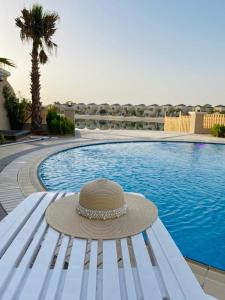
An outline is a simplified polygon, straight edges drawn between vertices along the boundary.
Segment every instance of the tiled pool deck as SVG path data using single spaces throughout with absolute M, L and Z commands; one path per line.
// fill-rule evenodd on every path
M 188 141 L 216 143 L 225 143 L 225 139 L 217 138 L 207 135 L 199 135 L 180 133 L 155 131 L 111 130 L 93 130 L 82 130 L 78 131 L 75 138 L 53 138 L 41 140 L 27 140 L 18 144 L 5 145 L 0 147 L 0 220 L 8 213 L 14 209 L 23 199 L 31 193 L 42 190 L 44 190 L 38 179 L 37 174 L 37 169 L 40 162 L 49 155 L 55 152 L 72 147 L 88 144 L 93 144 L 101 142 L 112 141 L 142 140 L 157 141 L 163 140 L 170 141 Z M 190 266 L 205 291 L 221 300 L 225 300 L 225 272 L 219 271 L 207 266 L 202 265 L 188 260 Z

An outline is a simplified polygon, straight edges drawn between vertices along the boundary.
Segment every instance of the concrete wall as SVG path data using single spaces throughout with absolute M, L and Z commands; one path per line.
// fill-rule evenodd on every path
M 75 120 L 75 110 L 72 108 L 66 108 L 60 111 L 60 107 L 56 106 L 54 107 L 56 107 L 59 114 L 66 117 L 72 121 L 74 124 Z M 41 114 L 42 120 L 42 124 L 43 128 L 47 128 L 47 123 L 46 119 L 48 112 L 48 110 L 51 105 L 49 106 L 42 107 Z M 31 125 L 31 118 L 29 118 L 26 123 L 26 127 L 27 129 L 30 123 Z
M 191 121 L 190 124 L 190 133 L 203 134 L 210 133 L 210 129 L 208 128 L 204 128 L 204 119 L 207 113 L 203 112 L 190 112 Z
M 10 129 L 10 125 L 8 120 L 7 113 L 4 107 L 4 104 L 5 100 L 2 94 L 3 88 L 4 86 L 8 86 L 11 88 L 12 88 L 8 82 L 7 81 L 7 77 L 10 76 L 10 73 L 1 68 L 0 69 L 0 130 L 8 130 Z

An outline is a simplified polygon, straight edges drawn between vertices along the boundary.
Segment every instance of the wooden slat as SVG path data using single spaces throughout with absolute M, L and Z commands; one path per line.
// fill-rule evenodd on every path
M 19 268 L 16 268 L 13 275 L 10 279 L 10 281 L 6 289 L 5 289 L 1 299 L 4 300 L 13 300 L 15 296 L 18 292 L 18 290 L 20 290 L 21 283 L 24 277 L 28 271 L 29 270 L 29 266 L 33 258 L 33 257 L 37 251 L 47 226 L 45 221 L 43 220 L 31 244 L 25 254 L 21 262 L 20 263 Z
M 44 233 L 47 227 L 47 224 L 44 218 L 42 222 L 40 225 L 38 230 L 35 234 L 33 240 L 30 245 L 23 257 L 19 265 L 19 268 L 16 268 L 13 275 L 10 279 L 10 281 L 2 296 L 2 300 L 12 300 L 18 292 L 19 288 L 20 290 L 21 283 L 28 270 L 32 260 L 36 253 L 38 249 L 43 238 Z M 63 194 L 62 193 L 57 196 L 56 200 L 60 198 Z M 37 193 L 36 196 L 38 196 Z
M 103 242 L 103 300 L 107 299 L 108 300 L 113 300 L 117 299 L 117 300 L 121 299 L 119 280 L 118 268 L 117 259 L 116 245 L 116 241 L 110 240 L 106 240 L 104 241 Z
M 55 194 L 50 193 L 43 198 L 41 202 L 37 208 L 33 213 L 26 223 L 21 231 L 17 235 L 5 253 L 0 261 L 0 268 L 1 272 L 0 283 L 0 294 L 5 287 L 5 284 L 9 278 L 13 268 L 27 247 L 33 237 L 34 233 L 39 225 L 44 212 L 47 207 L 52 200 Z
M 179 283 L 186 298 L 190 300 L 195 299 L 201 300 L 202 299 L 207 299 L 202 289 L 193 274 L 190 268 L 181 254 L 175 243 L 166 229 L 158 217 L 156 222 L 152 225 L 152 229 L 158 241 L 171 268 L 176 279 Z
M 160 271 L 160 275 L 161 275 L 166 286 L 166 289 L 168 293 L 170 299 L 177 300 L 179 300 L 186 299 L 182 291 L 182 287 L 179 284 L 179 283 L 174 276 L 173 271 L 170 266 L 164 254 L 162 249 L 155 236 L 154 233 L 150 227 L 147 231 L 147 235 L 149 239 L 155 258 Z
M 136 300 L 137 298 L 136 292 L 135 289 L 135 284 L 132 269 L 129 254 L 127 242 L 127 239 L 123 238 L 125 239 L 121 239 L 121 245 L 123 264 L 125 279 L 125 281 L 127 297 L 130 300 Z
M 84 261 L 86 249 L 86 240 L 82 239 L 74 239 L 71 253 L 69 262 L 69 266 L 67 271 L 61 299 L 66 300 L 80 300 L 82 282 L 84 266 Z
M 89 271 L 88 275 L 87 292 L 87 300 L 94 300 L 96 299 L 96 295 L 97 277 L 97 257 L 98 245 L 98 241 L 94 240 L 92 240 L 91 243 L 90 258 Z
M 41 249 L 37 257 L 27 280 L 25 284 L 25 288 L 24 288 L 22 293 L 23 297 L 22 299 L 29 299 L 29 290 L 31 290 L 31 293 L 35 293 L 36 297 L 37 297 L 41 294 L 43 285 L 44 285 L 44 281 L 47 275 L 55 248 L 59 236 L 58 232 L 54 233 L 55 231 L 50 228 L 49 228 L 48 232 L 42 245 L 41 244 Z M 29 281 L 33 282 L 32 281 L 32 277 L 33 279 L 38 276 L 38 280 L 36 283 L 36 287 L 35 285 L 36 290 L 32 289 L 32 283 L 30 286 Z M 46 229 L 48 225 L 45 219 L 44 218 L 42 222 L 45 229 Z M 60 199 L 63 195 L 63 193 L 59 193 L 55 200 L 56 201 Z M 23 259 L 20 264 L 20 271 L 22 266 L 24 265 L 24 258 L 26 259 L 26 253 Z M 31 245 L 28 250 L 29 251 L 32 245 Z M 50 246 L 48 246 L 48 243 L 50 243 Z M 33 237 L 36 238 L 36 235 Z
M 60 247 L 56 262 L 54 269 L 52 272 L 52 275 L 49 283 L 48 284 L 47 291 L 44 299 L 47 300 L 52 300 L 56 299 L 58 286 L 60 285 L 60 281 L 63 269 L 64 262 L 67 249 L 68 248 L 69 238 L 68 236 L 64 236 Z
M 0 228 L 0 237 L 1 241 L 0 246 L 0 257 L 21 228 L 25 223 L 44 195 L 44 194 L 40 193 L 42 194 L 38 195 L 33 194 L 27 198 L 24 205 L 20 205 L 23 207 L 16 208 L 12 213 L 12 217 L 11 214 L 6 217 L 2 222 Z
M 143 296 L 145 300 L 151 299 L 158 300 L 162 300 L 162 297 L 158 283 L 154 273 L 152 264 L 151 263 L 150 259 L 142 234 L 138 234 L 138 235 L 132 237 L 133 248 L 137 265 L 138 272 L 142 288 Z
M 40 200 L 44 193 L 41 193 L 40 197 L 37 197 L 32 194 L 27 198 L 9 214 L 0 222 L 0 238 L 1 240 L 6 233 L 7 235 L 7 232 L 12 225 L 16 222 L 20 221 L 22 221 L 17 219 L 19 218 L 23 218 L 23 215 L 27 216 L 26 211 L 27 207 L 30 206 L 34 205 L 35 203 L 39 203 L 36 201 Z
M 52 275 L 50 279 L 46 288 L 47 291 L 46 291 L 44 299 L 46 300 L 55 299 L 57 295 L 58 289 L 60 285 L 60 280 L 62 279 L 62 275 L 65 258 L 69 243 L 69 238 L 68 236 L 64 236 L 61 243 L 54 268 L 54 270 L 52 270 Z M 66 193 L 63 197 L 69 196 L 73 194 L 74 193 Z M 60 197 L 57 197 L 56 201 L 60 199 L 62 195 L 58 196 Z
M 50 228 L 48 228 L 47 234 L 39 252 L 36 258 L 33 266 L 29 273 L 29 274 L 21 293 L 19 299 L 24 300 L 36 300 L 40 299 L 42 291 L 50 266 L 53 256 L 57 243 L 59 236 L 58 232 Z

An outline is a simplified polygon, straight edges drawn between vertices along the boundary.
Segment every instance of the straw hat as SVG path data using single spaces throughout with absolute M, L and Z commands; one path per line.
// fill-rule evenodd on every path
M 157 207 L 149 200 L 137 195 L 125 193 L 120 185 L 112 181 L 105 179 L 99 179 L 88 183 L 84 185 L 79 194 L 66 197 L 50 204 L 46 211 L 45 216 L 49 225 L 58 231 L 71 236 L 88 239 L 116 239 L 131 236 L 139 233 L 151 226 L 157 217 L 158 213 Z

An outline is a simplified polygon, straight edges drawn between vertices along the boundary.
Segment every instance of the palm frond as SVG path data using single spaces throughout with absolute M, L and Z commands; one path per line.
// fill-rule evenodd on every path
M 45 42 L 45 44 L 49 52 L 51 53 L 53 49 L 57 47 L 57 44 L 53 43 L 51 39 L 57 29 L 56 26 L 57 21 L 59 21 L 59 17 L 57 13 L 53 12 L 54 13 L 48 13 L 45 13 L 43 19 L 43 29 L 44 33 L 43 38 Z
M 24 8 L 21 12 L 22 15 L 19 17 L 15 19 L 15 22 L 16 26 L 20 28 L 20 34 L 21 40 L 28 40 L 32 38 L 31 21 L 32 19 L 30 11 Z
M 12 67 L 16 67 L 16 65 L 14 64 L 15 63 L 10 60 L 6 58 L 0 58 L 0 65 L 7 65 Z
M 20 34 L 21 40 L 31 40 L 36 41 L 40 48 L 43 48 L 43 45 L 41 45 L 40 41 L 43 40 L 49 52 L 51 52 L 57 45 L 51 41 L 51 38 L 54 34 L 56 30 L 56 24 L 59 19 L 58 13 L 52 12 L 43 12 L 43 6 L 36 4 L 32 6 L 31 10 L 27 10 L 25 7 L 21 12 L 21 16 L 15 19 L 16 26 L 20 27 Z
M 39 59 L 41 64 L 45 64 L 48 60 L 48 57 L 43 49 L 42 49 L 39 54 Z

